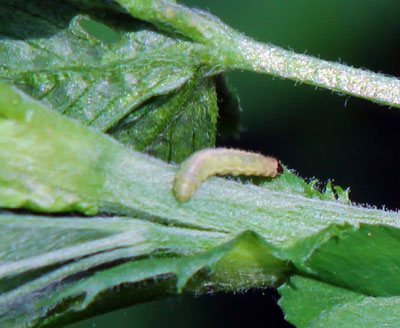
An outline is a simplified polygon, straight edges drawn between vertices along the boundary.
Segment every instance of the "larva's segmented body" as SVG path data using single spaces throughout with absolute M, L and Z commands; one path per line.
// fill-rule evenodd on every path
M 252 175 L 270 177 L 275 177 L 282 169 L 277 159 L 254 153 L 239 150 L 222 148 L 204 149 L 193 154 L 186 160 L 182 164 L 175 176 L 173 188 L 173 193 L 177 201 L 182 202 L 188 201 L 202 182 L 211 176 L 216 175 Z

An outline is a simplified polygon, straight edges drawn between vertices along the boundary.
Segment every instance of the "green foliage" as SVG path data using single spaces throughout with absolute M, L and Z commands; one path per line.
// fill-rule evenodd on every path
M 323 191 L 320 191 L 318 187 L 318 180 L 314 179 L 307 183 L 293 171 L 289 170 L 285 167 L 283 167 L 283 173 L 274 179 L 264 179 L 268 182 L 263 182 L 259 185 L 267 187 L 272 190 L 281 191 L 297 194 L 311 198 L 317 198 L 315 199 L 337 201 L 346 204 L 350 204 L 349 193 L 349 189 L 344 189 L 339 186 L 332 186 L 332 182 L 328 181 Z
M 285 257 L 291 260 L 297 271 L 303 277 L 295 276 L 278 289 L 282 296 L 280 303 L 285 312 L 287 319 L 298 327 L 363 327 L 367 326 L 386 327 L 397 327 L 400 319 L 399 312 L 399 306 L 398 273 L 396 269 L 399 265 L 397 251 L 400 245 L 400 231 L 384 225 L 366 225 L 362 224 L 358 226 L 338 226 L 332 225 L 313 236 L 304 239 L 289 249 L 285 249 Z
M 232 290 L 254 287 L 279 285 L 293 272 L 311 275 L 328 282 L 375 295 L 395 293 L 397 257 L 390 252 L 397 248 L 399 219 L 397 214 L 348 206 L 305 193 L 308 184 L 286 170 L 282 177 L 282 190 L 278 191 L 279 181 L 259 188 L 221 179 L 210 179 L 189 203 L 181 205 L 172 198 L 171 187 L 175 167 L 128 149 L 108 137 L 61 116 L 4 84 L 0 84 L 1 166 L 2 178 L 0 198 L 2 208 L 25 208 L 42 212 L 79 211 L 88 214 L 102 212 L 115 213 L 116 217 L 48 217 L 19 215 L 11 213 L 1 213 L 2 261 L 0 267 L 2 323 L 5 327 L 50 326 L 80 319 L 90 315 L 137 302 L 185 292 L 225 289 Z M 378 244 L 383 253 L 375 253 L 383 265 L 376 269 L 377 258 L 371 257 Z M 382 280 L 380 275 L 384 267 L 386 278 Z M 383 254 L 390 254 L 384 262 Z M 380 227 L 383 222 L 391 227 Z
M 111 218 L 94 217 L 90 219 L 79 217 L 70 218 L 66 217 L 52 218 L 37 216 L 28 216 L 3 213 L 0 217 L 2 236 L 6 236 L 6 240 L 2 239 L 2 264 L 0 268 L 1 289 L 2 295 L 0 299 L 0 320 L 2 327 L 44 327 L 66 323 L 91 315 L 95 311 L 107 311 L 130 304 L 190 291 L 203 292 L 211 288 L 216 289 L 225 288 L 224 283 L 237 275 L 236 265 L 250 265 L 254 268 L 247 270 L 248 276 L 242 276 L 237 280 L 240 287 L 240 279 L 254 279 L 253 284 L 274 284 L 286 266 L 283 262 L 267 255 L 265 243 L 254 234 L 245 233 L 229 242 L 222 242 L 227 239 L 222 233 L 196 231 L 191 229 L 170 228 L 141 220 L 125 218 Z M 270 271 L 257 272 L 257 264 L 252 256 L 248 259 L 248 254 L 263 254 L 262 261 Z M 14 249 L 15 242 L 30 239 L 23 245 L 28 247 Z M 231 257 L 235 260 L 233 267 Z
M 69 1 L 58 3 L 51 1 L 13 1 L 1 0 L 0 5 L 0 18 L 4 23 L 0 28 L 0 34 L 8 37 L 0 39 L 0 78 L 14 84 L 57 111 L 99 131 L 106 132 L 138 150 L 145 151 L 166 160 L 180 161 L 196 150 L 214 145 L 217 113 L 217 99 L 214 79 L 205 77 L 210 69 L 202 66 L 203 49 L 189 41 L 166 34 L 145 23 L 114 10 L 74 4 Z M 101 35 L 91 32 L 93 23 L 102 28 Z
M 195 150 L 214 145 L 218 112 L 228 134 L 236 133 L 239 103 L 219 73 L 232 68 L 244 68 L 295 79 L 322 86 L 318 79 L 327 80 L 325 75 L 307 76 L 297 69 L 300 59 L 317 70 L 336 69 L 340 76 L 353 76 L 355 82 L 347 89 L 339 83 L 330 89 L 357 94 L 353 89 L 371 92 L 375 101 L 397 105 L 397 82 L 393 79 L 286 52 L 273 46 L 258 44 L 233 30 L 211 15 L 164 0 L 70 1 L 22 1 L 0 0 L 0 138 L 0 326 L 5 327 L 50 327 L 64 324 L 127 305 L 177 294 L 221 290 L 231 291 L 256 287 L 281 286 L 282 306 L 289 321 L 301 327 L 361 326 L 379 324 L 393 326 L 398 322 L 397 299 L 400 293 L 396 269 L 399 265 L 400 217 L 398 213 L 363 208 L 349 204 L 348 191 L 328 183 L 322 192 L 316 180 L 307 183 L 286 168 L 279 178 L 259 181 L 258 186 L 217 178 L 206 181 L 187 204 L 176 203 L 171 191 L 176 166 L 138 152 L 144 151 L 165 160 L 178 162 Z M 369 83 L 372 79 L 380 91 L 359 88 L 360 83 Z M 283 60 L 292 64 L 283 69 L 278 64 Z
M 282 296 L 279 303 L 285 310 L 287 319 L 299 328 L 316 328 L 322 327 L 327 328 L 342 327 L 346 328 L 361 327 L 398 327 L 399 320 L 400 300 L 398 296 L 392 297 L 373 297 L 353 292 L 353 291 L 325 283 L 320 281 L 299 276 L 293 276 L 288 283 L 278 289 Z
M 341 286 L 367 295 L 382 296 L 394 296 L 400 294 L 397 280 L 399 279 L 397 270 L 399 259 L 397 252 L 400 244 L 400 230 L 385 226 L 361 224 L 357 226 L 344 225 L 340 226 L 332 225 L 312 237 L 302 240 L 290 249 L 287 256 L 299 270 L 331 284 Z
M 178 92 L 157 98 L 157 100 L 144 104 L 141 108 L 134 111 L 108 131 L 117 140 L 134 148 L 156 156 L 169 161 L 179 162 L 186 158 L 192 151 L 215 145 L 215 135 L 218 110 L 214 80 L 207 79 L 195 79 L 187 82 Z

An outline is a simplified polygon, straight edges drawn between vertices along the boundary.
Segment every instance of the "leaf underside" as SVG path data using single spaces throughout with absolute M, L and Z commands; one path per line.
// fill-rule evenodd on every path
M 196 150 L 214 146 L 218 111 L 217 98 L 229 101 L 233 96 L 226 91 L 217 97 L 214 79 L 207 76 L 210 68 L 200 60 L 207 52 L 205 47 L 173 34 L 163 32 L 146 23 L 106 6 L 90 6 L 78 1 L 65 1 L 60 4 L 53 1 L 20 1 L 0 0 L 0 19 L 3 23 L 0 27 L 0 79 L 16 85 L 29 94 L 55 110 L 78 121 L 83 124 L 114 136 L 120 141 L 140 151 L 144 151 L 168 161 L 179 162 Z M 96 34 L 96 28 L 101 30 Z
M 240 288 L 240 280 L 252 280 L 254 286 L 262 284 L 269 285 L 277 283 L 287 266 L 284 262 L 268 255 L 269 246 L 253 233 L 245 232 L 230 242 L 225 234 L 184 229 L 169 229 L 161 225 L 131 218 L 113 217 L 74 218 L 64 217 L 55 218 L 21 215 L 3 212 L 0 216 L 1 234 L 14 242 L 19 241 L 29 248 L 26 238 L 35 250 L 31 248 L 16 249 L 10 244 L 2 244 L 0 272 L 0 322 L 2 327 L 44 327 L 66 323 L 84 318 L 92 314 L 107 311 L 136 303 L 186 292 L 201 292 L 225 289 L 234 276 Z M 270 269 L 260 272 L 254 262 L 256 256 Z M 245 270 L 241 273 L 236 270 L 237 265 L 253 266 L 255 270 Z

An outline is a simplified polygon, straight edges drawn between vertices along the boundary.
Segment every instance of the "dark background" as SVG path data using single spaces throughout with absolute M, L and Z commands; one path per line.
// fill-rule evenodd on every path
M 305 178 L 315 177 L 323 181 L 334 179 L 335 183 L 344 187 L 351 186 L 351 198 L 354 202 L 392 209 L 400 209 L 400 178 L 398 161 L 400 153 L 400 109 L 381 106 L 363 100 L 336 94 L 305 85 L 295 86 L 294 82 L 246 72 L 233 72 L 228 74 L 229 79 L 240 95 L 242 107 L 242 132 L 239 140 L 219 140 L 219 145 L 257 151 L 277 157 Z M 338 0 L 332 1 L 310 0 L 297 1 L 291 0 L 186 0 L 181 2 L 191 6 L 208 10 L 230 25 L 259 41 L 270 42 L 284 48 L 334 61 L 339 61 L 355 67 L 361 67 L 389 75 L 400 76 L 400 24 L 398 20 L 400 1 L 352 0 Z M 280 296 L 274 291 L 255 290 L 239 294 L 224 294 L 195 297 L 187 296 L 145 304 L 122 310 L 69 326 L 69 328 L 150 327 L 290 327 L 283 321 L 281 312 L 275 301 Z

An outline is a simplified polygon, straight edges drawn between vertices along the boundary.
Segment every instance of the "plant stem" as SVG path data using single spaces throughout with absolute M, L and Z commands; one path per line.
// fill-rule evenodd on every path
M 400 80 L 396 78 L 387 76 L 362 69 L 358 69 L 335 62 L 330 62 L 310 56 L 293 52 L 270 44 L 265 44 L 257 42 L 247 37 L 242 36 L 236 40 L 237 47 L 233 48 L 235 52 L 231 58 L 230 68 L 251 70 L 256 72 L 269 74 L 324 88 L 338 92 L 362 98 L 385 105 L 396 107 L 400 107 Z
M 5 208 L 17 208 L 23 206 L 30 209 L 51 212 L 76 210 L 90 215 L 99 209 L 109 213 L 129 216 L 162 224 L 168 226 L 173 225 L 200 231 L 210 231 L 229 234 L 232 238 L 247 230 L 251 230 L 270 243 L 276 245 L 307 237 L 333 224 L 381 224 L 400 227 L 400 214 L 348 205 L 333 201 L 325 201 L 305 197 L 302 192 L 278 191 L 239 183 L 219 178 L 211 178 L 203 183 L 189 202 L 180 204 L 173 197 L 172 188 L 176 167 L 127 148 L 108 137 L 80 125 L 53 111 L 47 109 L 6 85 L 0 83 L 0 109 L 2 136 L 0 140 L 0 177 L 2 184 L 0 203 Z M 43 190 L 55 190 L 53 195 L 49 192 L 43 198 Z M 75 138 L 64 138 L 68 133 Z M 16 129 L 20 133 L 15 137 Z
M 131 14 L 136 17 L 150 22 L 169 31 L 173 30 L 202 45 L 201 52 L 203 52 L 205 65 L 211 67 L 206 74 L 215 74 L 225 70 L 236 69 L 241 69 L 274 75 L 338 92 L 366 99 L 381 104 L 400 108 L 400 80 L 394 77 L 387 76 L 362 69 L 353 68 L 339 63 L 325 61 L 311 56 L 296 53 L 270 44 L 260 43 L 236 31 L 211 14 L 198 10 L 194 10 L 167 0 L 116 0 Z

